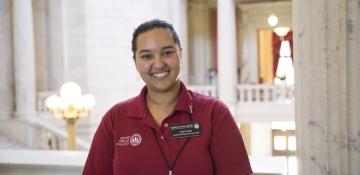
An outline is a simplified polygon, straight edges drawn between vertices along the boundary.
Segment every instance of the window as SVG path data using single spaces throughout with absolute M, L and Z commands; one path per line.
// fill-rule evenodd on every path
M 296 156 L 296 144 L 295 127 L 295 123 L 293 122 L 272 122 L 271 126 L 272 130 L 272 152 L 273 156 L 281 156 L 286 158 L 286 166 L 284 171 L 284 175 L 297 175 L 297 160 L 295 154 Z

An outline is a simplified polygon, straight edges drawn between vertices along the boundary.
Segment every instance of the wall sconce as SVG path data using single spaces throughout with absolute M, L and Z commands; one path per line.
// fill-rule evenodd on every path
M 82 95 L 79 85 L 73 82 L 68 82 L 61 86 L 60 92 L 60 96 L 54 95 L 49 96 L 46 100 L 46 105 L 49 109 L 51 113 L 54 117 L 63 119 L 67 122 L 68 142 L 68 150 L 76 150 L 76 132 L 75 123 L 77 119 L 87 117 L 89 113 L 92 109 L 95 103 L 95 100 L 93 96 L 89 94 Z

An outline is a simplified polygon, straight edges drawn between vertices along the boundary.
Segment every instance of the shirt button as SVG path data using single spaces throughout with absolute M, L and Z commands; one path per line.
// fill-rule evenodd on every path
M 168 127 L 168 123 L 165 123 L 164 126 L 167 127 Z
M 163 136 L 160 137 L 163 141 L 164 137 Z

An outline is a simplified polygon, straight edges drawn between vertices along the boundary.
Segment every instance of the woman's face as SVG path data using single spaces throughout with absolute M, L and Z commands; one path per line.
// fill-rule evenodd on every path
M 149 90 L 155 92 L 167 92 L 172 90 L 179 81 L 180 67 L 180 51 L 178 46 L 173 39 L 170 32 L 166 29 L 160 28 L 156 28 L 148 31 L 139 35 L 137 39 L 137 47 L 135 61 L 136 67 L 141 77 L 146 84 Z

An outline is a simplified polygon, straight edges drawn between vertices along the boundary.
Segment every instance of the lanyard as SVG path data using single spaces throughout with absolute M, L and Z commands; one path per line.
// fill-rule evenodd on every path
M 188 142 L 189 142 L 190 138 L 187 138 L 186 142 L 185 143 L 180 149 L 177 153 L 175 158 L 172 163 L 172 164 L 169 163 L 162 148 L 161 147 L 161 146 L 156 136 L 155 130 L 153 130 L 153 132 L 155 139 L 156 142 L 160 151 L 164 161 L 165 161 L 167 166 L 168 166 L 169 172 L 169 174 L 167 175 L 172 175 L 172 172 L 175 166 L 177 160 L 180 155 L 183 151 Z
M 174 160 L 173 160 L 172 164 L 169 163 L 161 146 L 159 142 L 157 137 L 156 136 L 155 130 L 153 128 L 153 134 L 158 147 L 160 151 L 164 161 L 166 162 L 166 166 L 167 165 L 169 170 L 168 175 L 172 175 L 173 170 L 175 166 L 177 160 L 180 155 L 183 151 L 186 146 L 190 140 L 190 138 L 187 138 L 186 142 L 184 144 L 177 153 Z M 191 117 L 190 115 L 191 122 L 193 122 L 192 117 L 192 105 L 190 105 L 190 113 Z

